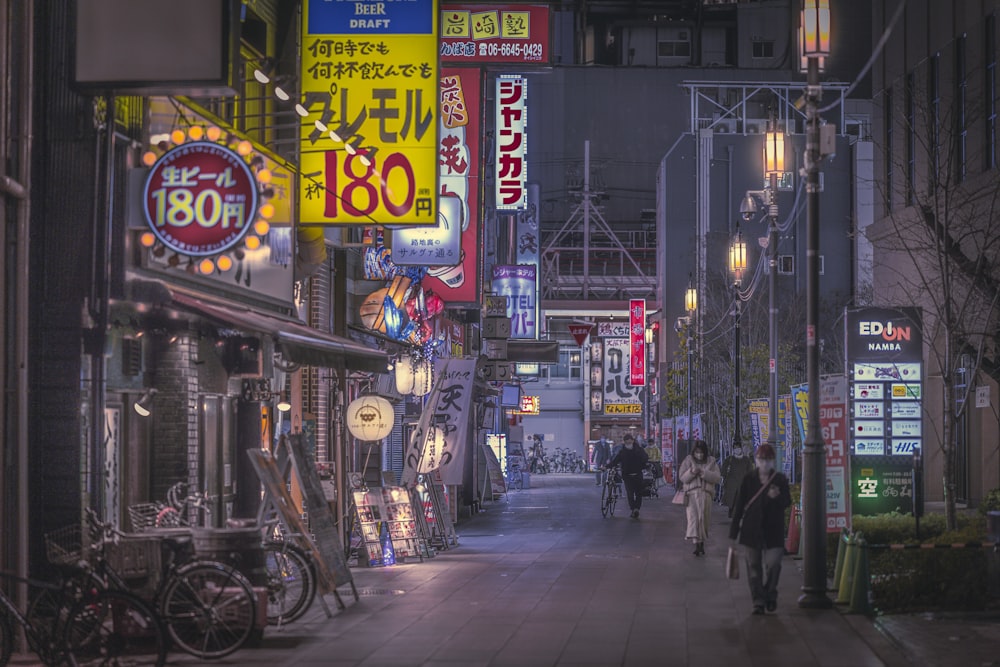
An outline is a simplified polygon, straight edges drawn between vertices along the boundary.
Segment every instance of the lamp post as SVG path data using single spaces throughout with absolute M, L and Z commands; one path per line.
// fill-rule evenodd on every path
M 777 244 L 777 224 L 778 208 L 776 198 L 778 175 L 784 173 L 784 134 L 776 129 L 772 121 L 765 135 L 763 154 L 764 173 L 767 179 L 767 184 L 763 190 L 747 192 L 741 204 L 740 212 L 744 220 L 751 221 L 758 211 L 757 198 L 767 203 L 768 229 L 767 245 L 769 270 L 768 274 L 769 296 L 769 411 L 767 443 L 777 449 L 778 413 L 778 379 L 777 368 L 778 346 L 777 317 L 778 310 L 777 299 Z
M 687 366 L 687 438 L 689 451 L 693 440 L 693 401 L 692 397 L 693 343 L 692 329 L 694 325 L 694 317 L 697 310 L 697 291 L 689 282 L 689 286 L 685 292 L 685 309 L 688 314 L 686 320 Z
M 741 307 L 740 289 L 743 273 L 746 268 L 746 246 L 738 226 L 737 232 L 729 252 L 729 269 L 733 275 L 734 313 L 734 349 L 733 353 L 734 363 L 734 431 L 732 445 L 734 452 L 737 447 L 742 448 L 741 429 L 741 389 L 740 385 L 741 363 L 740 353 L 741 347 L 740 327 Z
M 830 17 L 829 0 L 803 0 L 799 34 L 801 54 L 807 68 L 806 105 L 807 131 L 805 157 L 807 204 L 807 288 L 806 337 L 808 404 L 807 430 L 803 448 L 802 504 L 803 572 L 802 594 L 797 601 L 800 607 L 818 609 L 833 607 L 826 593 L 825 449 L 819 421 L 819 364 L 817 336 L 819 289 L 819 162 L 822 158 L 820 149 L 819 104 L 822 94 L 818 74 L 830 52 Z

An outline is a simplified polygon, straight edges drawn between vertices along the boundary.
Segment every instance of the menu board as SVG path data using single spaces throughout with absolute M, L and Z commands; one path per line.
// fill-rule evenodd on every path
M 380 489 L 384 511 L 383 515 L 387 523 L 388 532 L 393 544 L 396 557 L 420 556 L 417 525 L 409 494 L 405 488 L 400 486 L 385 486 Z
M 392 564 L 385 550 L 386 545 L 390 547 L 389 553 L 394 553 L 391 544 L 387 545 L 383 538 L 383 525 L 384 515 L 380 489 L 372 490 L 354 490 L 353 495 L 359 528 L 361 533 L 363 552 L 359 550 L 358 557 L 359 564 L 364 564 L 370 567 Z
M 359 561 L 366 556 L 368 566 L 391 565 L 398 559 L 413 556 L 421 556 L 417 521 L 408 491 L 402 486 L 387 486 L 379 488 L 354 490 L 353 494 L 365 554 L 359 554 Z

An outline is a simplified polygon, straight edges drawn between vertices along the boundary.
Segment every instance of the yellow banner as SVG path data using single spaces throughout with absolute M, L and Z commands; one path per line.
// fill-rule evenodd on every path
M 301 121 L 299 207 L 302 224 L 438 224 L 438 176 L 439 76 L 437 30 L 437 12 L 433 12 L 433 34 L 326 35 L 304 34 L 300 77 L 303 98 L 297 110 Z M 303 3 L 303 25 L 307 31 L 309 3 Z
M 623 404 L 605 404 L 605 414 L 642 414 L 642 408 L 641 404 L 635 403 L 627 403 Z

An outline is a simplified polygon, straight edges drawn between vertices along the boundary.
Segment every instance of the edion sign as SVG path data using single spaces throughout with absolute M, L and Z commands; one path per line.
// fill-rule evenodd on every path
M 250 229 L 258 204 L 257 184 L 248 164 L 239 154 L 219 144 L 208 142 L 194 142 L 178 146 L 165 153 L 153 166 L 146 181 L 143 198 L 144 213 L 151 230 L 167 248 L 187 256 L 206 256 L 220 253 L 239 243 Z

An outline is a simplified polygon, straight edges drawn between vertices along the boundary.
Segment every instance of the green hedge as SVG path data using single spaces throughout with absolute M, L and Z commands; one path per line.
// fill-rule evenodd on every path
M 979 611 L 1000 607 L 1000 600 L 991 594 L 989 585 L 990 559 L 997 556 L 988 548 L 948 548 L 891 550 L 877 545 L 904 544 L 935 544 L 942 545 L 980 543 L 986 540 L 986 524 L 984 515 L 960 514 L 958 531 L 946 531 L 944 514 L 929 514 L 920 519 L 920 540 L 916 534 L 916 522 L 912 516 L 891 513 L 869 517 L 854 516 L 852 521 L 855 533 L 862 533 L 866 544 L 875 547 L 867 549 L 873 607 L 880 612 L 944 611 L 948 610 Z M 828 541 L 827 562 L 828 576 L 832 579 L 840 534 L 831 534 Z

